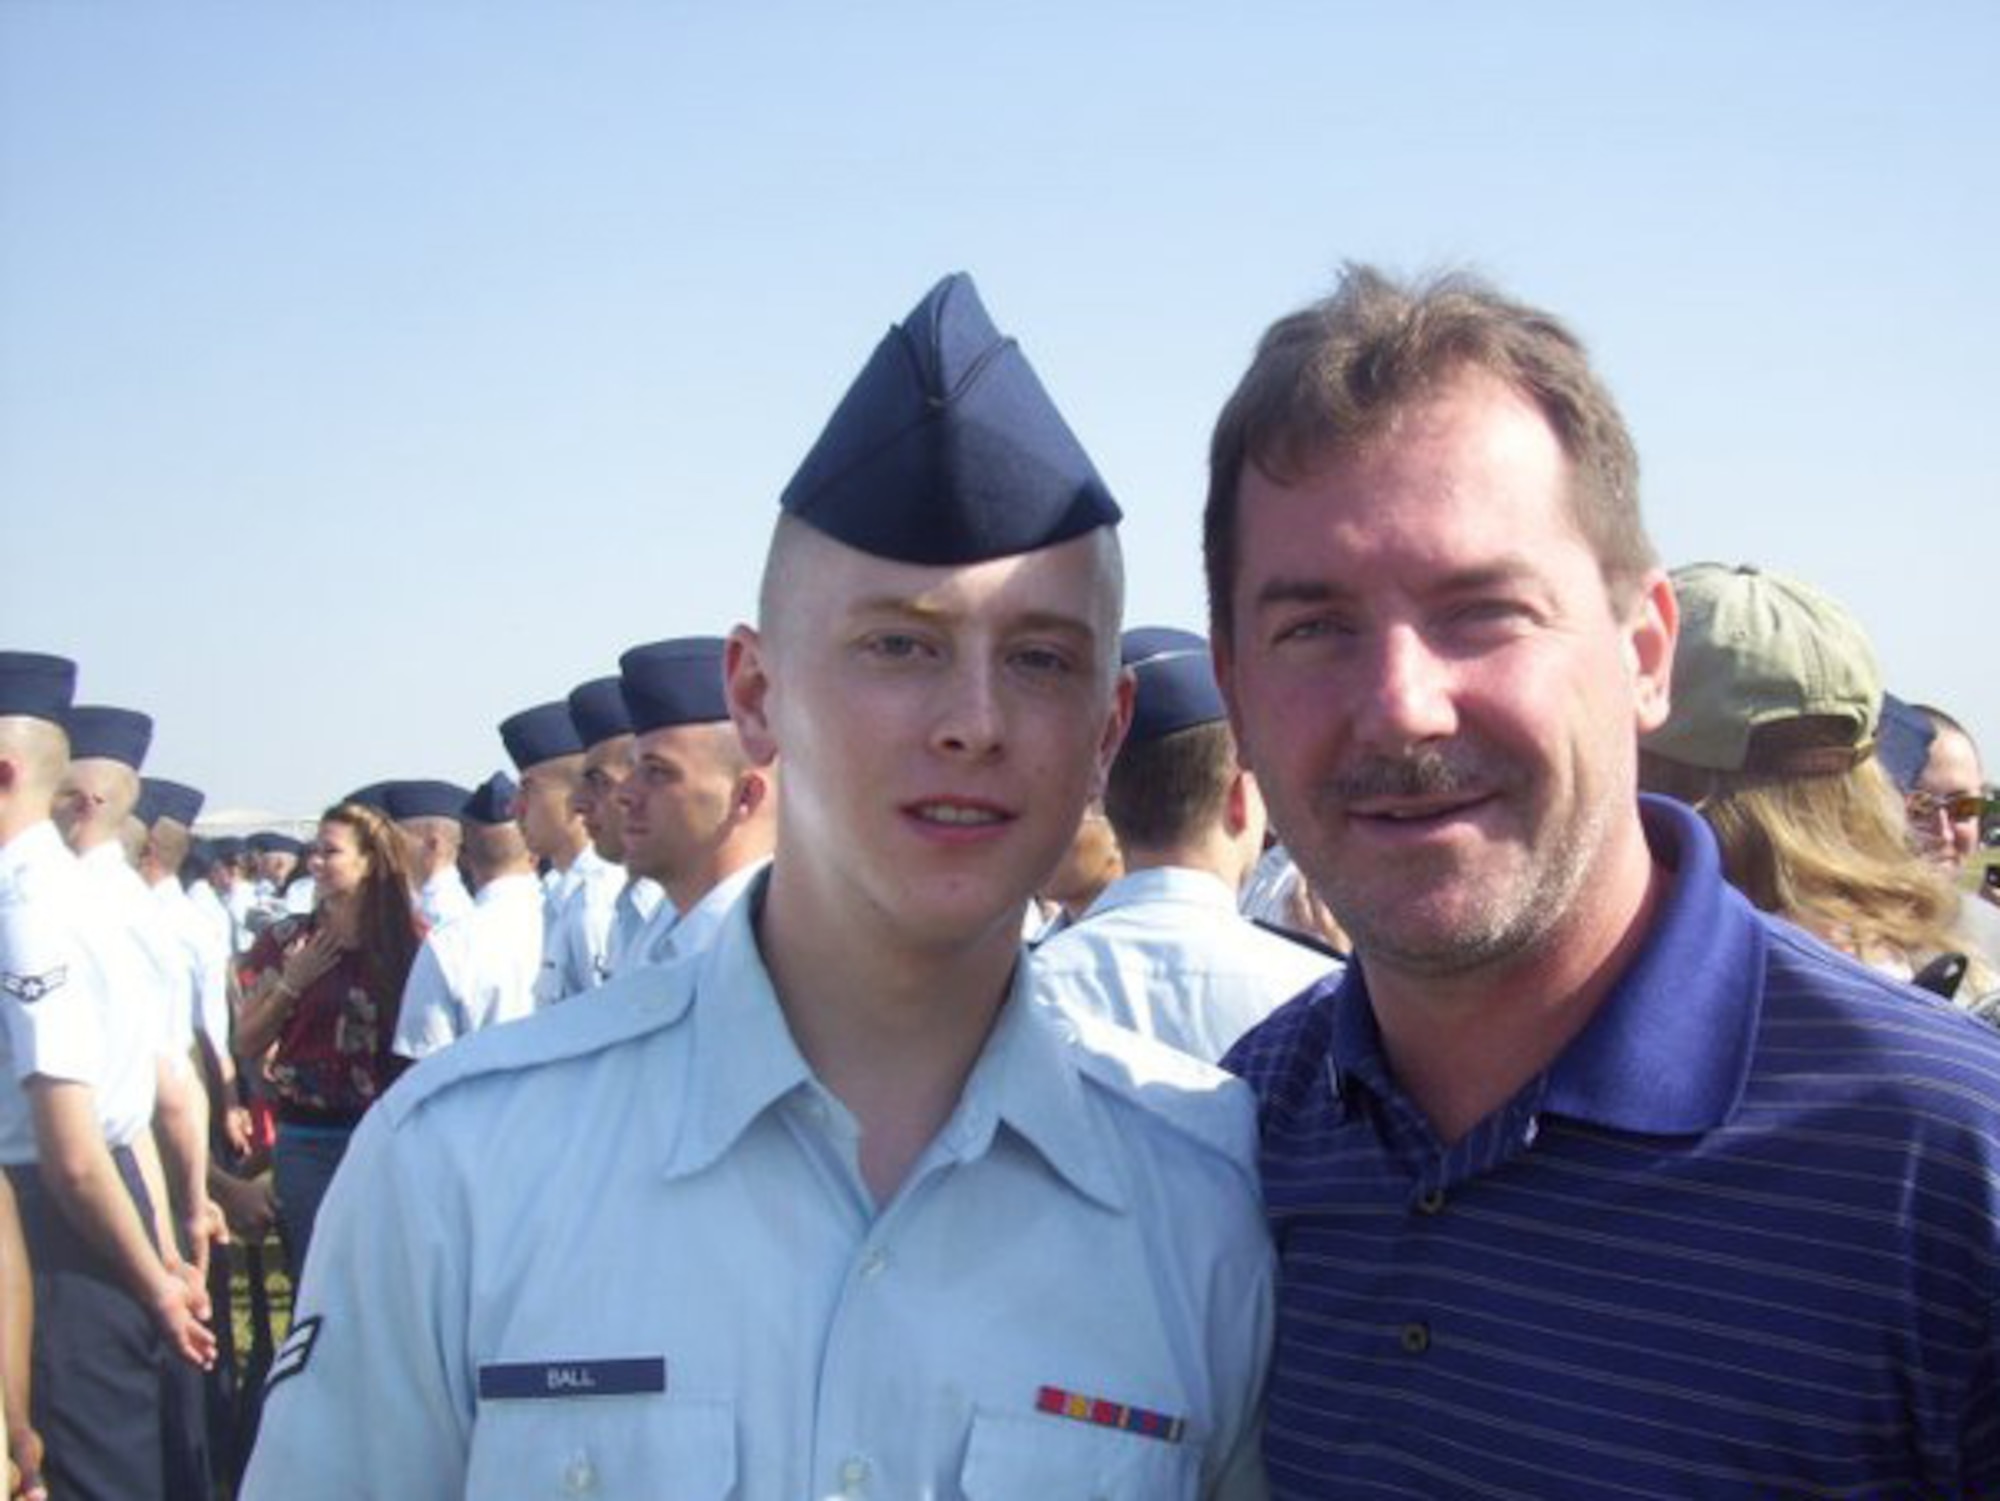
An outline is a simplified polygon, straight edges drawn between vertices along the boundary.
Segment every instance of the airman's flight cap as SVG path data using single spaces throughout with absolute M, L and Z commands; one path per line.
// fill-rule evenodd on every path
M 567 699 L 570 715 L 579 738 L 586 750 L 633 731 L 632 723 L 626 705 L 619 676 L 606 676 L 585 683 L 572 690 Z
M 66 658 L 37 652 L 8 650 L 0 652 L 0 717 L 31 717 L 63 725 L 74 696 L 77 674 L 76 664 Z
M 186 784 L 162 778 L 143 777 L 141 781 L 141 789 L 134 813 L 149 828 L 162 817 L 191 828 L 206 801 L 202 792 Z
M 506 750 L 517 770 L 525 771 L 536 765 L 565 756 L 581 754 L 584 748 L 571 719 L 567 701 L 553 701 L 518 712 L 499 723 L 499 732 Z
M 153 722 L 145 713 L 123 708 L 99 705 L 76 705 L 65 715 L 72 760 L 101 759 L 118 762 L 136 771 L 142 768 L 152 735 Z
M 503 770 L 485 780 L 464 800 L 459 815 L 467 822 L 491 827 L 513 822 L 513 808 L 518 792 L 518 785 Z
M 470 793 L 465 787 L 447 781 L 431 779 L 405 779 L 383 783 L 380 810 L 394 821 L 424 817 L 457 819 Z
M 1045 548 L 1119 521 L 1121 514 L 1108 489 L 1017 345 L 996 330 L 969 276 L 957 272 L 938 283 L 878 345 L 781 497 L 782 510 L 847 546 L 883 559 L 927 566 L 970 564 Z
M 628 650 L 620 656 L 620 683 L 634 733 L 642 734 L 679 725 L 727 721 L 730 715 L 724 691 L 723 663 L 724 641 L 716 637 L 684 637 L 646 644 Z
M 1135 705 L 1127 744 L 1156 740 L 1177 731 L 1226 719 L 1226 708 L 1218 687 L 1207 640 L 1198 634 L 1171 627 L 1135 627 L 1121 637 L 1121 664 L 1132 669 L 1135 676 Z

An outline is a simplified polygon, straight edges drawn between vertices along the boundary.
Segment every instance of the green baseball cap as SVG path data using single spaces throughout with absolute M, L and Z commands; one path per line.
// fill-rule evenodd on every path
M 1676 568 L 1670 576 L 1682 612 L 1671 685 L 1671 710 L 1665 725 L 1640 740 L 1643 751 L 1684 765 L 1718 771 L 1760 771 L 1782 776 L 1842 773 L 1872 752 L 1883 698 L 1882 678 L 1872 647 L 1856 619 L 1832 598 L 1799 581 L 1750 566 L 1703 562 Z

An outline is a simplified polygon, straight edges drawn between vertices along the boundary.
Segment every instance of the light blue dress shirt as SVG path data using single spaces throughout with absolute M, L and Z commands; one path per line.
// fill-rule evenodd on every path
M 544 933 L 543 893 L 532 873 L 501 876 L 484 884 L 466 915 L 428 933 L 412 965 L 401 1000 L 392 1047 L 399 1056 L 422 1058 L 479 1029 L 529 1016 L 536 1009 L 535 986 L 541 965 Z
M 37 822 L 0 848 L 0 1023 L 4 1023 L 4 1078 L 0 1078 L 0 1165 L 26 1165 L 38 1160 L 38 1144 L 24 1083 L 33 1075 L 103 1090 L 107 1068 L 106 1028 L 113 1024 L 108 987 L 95 955 L 83 939 L 89 909 L 77 863 L 51 822 Z
M 777 1501 L 880 1497 L 886 1501 L 1249 1498 L 1264 1496 L 1256 1419 L 1270 1338 L 1271 1258 L 1255 1189 L 1253 1112 L 1235 1080 L 1130 1034 L 1067 1015 L 1033 995 L 1024 965 L 955 1112 L 890 1202 L 877 1209 L 860 1178 L 854 1118 L 814 1077 L 789 1034 L 741 901 L 703 955 L 630 975 L 522 1024 L 473 1037 L 413 1071 L 364 1121 L 325 1205 L 292 1336 L 276 1361 L 244 1501 L 315 1501 L 362 1496 Z
M 1032 961 L 1061 1003 L 1145 1034 L 1210 1063 L 1217 1062 L 1241 1036 L 1286 1001 L 1341 967 L 1338 960 L 1305 944 L 1274 934 L 1239 914 L 1227 884 L 1208 872 L 1167 866 L 1131 872 L 1109 885 L 1079 920 L 1035 948 Z

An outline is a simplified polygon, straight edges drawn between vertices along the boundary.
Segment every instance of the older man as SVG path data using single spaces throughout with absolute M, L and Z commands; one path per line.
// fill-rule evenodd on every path
M 1265 1447 L 1276 1495 L 1568 1496 L 1985 1495 L 2000 1485 L 2000 1328 L 1993 1296 L 2000 1251 L 2000 1044 L 1975 1024 L 1762 916 L 1726 885 L 1698 817 L 1636 796 L 1636 737 L 1666 715 L 1677 606 L 1639 523 L 1635 453 L 1612 400 L 1561 323 L 1466 280 L 1409 289 L 1357 268 L 1330 299 L 1275 324 L 1216 426 L 1206 531 L 1217 664 L 1244 750 L 1300 863 L 1354 937 L 1347 977 L 1282 1009 L 1231 1054 L 1261 1095 L 1266 1207 L 1280 1251 L 1279 1327 Z

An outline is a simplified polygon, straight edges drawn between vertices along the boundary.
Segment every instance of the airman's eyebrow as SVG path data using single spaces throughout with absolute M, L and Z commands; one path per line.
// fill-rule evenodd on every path
M 1084 644 L 1094 644 L 1099 633 L 1090 618 L 1055 610 L 1030 610 L 1006 617 L 1008 629 L 1015 632 L 1055 634 L 1074 638 Z M 855 618 L 883 617 L 929 623 L 949 622 L 956 615 L 952 610 L 906 596 L 890 595 L 862 598 L 850 607 Z

